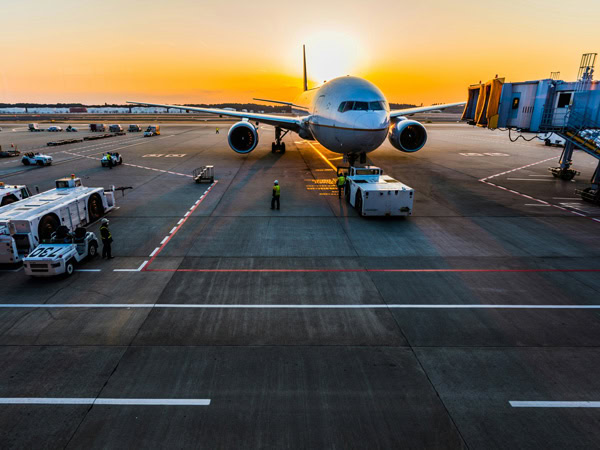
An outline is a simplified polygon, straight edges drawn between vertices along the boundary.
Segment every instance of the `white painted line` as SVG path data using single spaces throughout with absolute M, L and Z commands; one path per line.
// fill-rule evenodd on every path
M 148 262 L 147 260 L 143 262 L 137 270 L 137 271 L 141 271 Z
M 580 198 L 569 198 L 555 197 L 551 197 L 554 199 L 563 200 L 567 200 L 582 201 L 582 199 Z
M 159 304 L 149 303 L 135 304 L 87 303 L 71 304 L 47 304 L 0 304 L 0 308 L 11 309 L 22 308 L 26 309 L 37 308 L 51 309 L 64 308 L 145 308 L 180 309 L 546 309 L 569 310 L 600 310 L 600 305 L 568 305 L 564 304 L 550 305 L 519 304 L 515 305 L 501 304 L 497 305 L 491 304 L 375 304 L 259 304 Z M 139 269 L 115 269 L 115 271 L 126 271 L 137 272 Z
M 188 213 L 187 211 L 185 215 L 184 213 L 184 217 L 186 217 L 190 215 L 191 213 L 191 211 L 188 211 Z
M 101 269 L 75 269 L 76 272 L 101 272 Z
M 178 399 L 144 398 L 47 398 L 43 397 L 39 398 L 29 398 L 25 397 L 7 398 L 0 398 L 0 404 L 10 404 L 61 405 L 124 405 L 147 406 L 210 406 L 211 399 Z
M 200 199 L 198 200 L 193 204 L 198 205 L 196 204 L 200 203 Z
M 533 177 L 548 177 L 552 178 L 555 176 L 551 175 L 531 175 L 531 174 L 528 176 Z
M 160 243 L 160 245 L 164 244 L 169 238 L 169 236 L 166 236 Z
M 525 206 L 542 207 L 551 207 L 551 205 L 547 204 L 525 204 Z
M 180 219 L 177 223 L 177 225 L 180 225 L 184 220 L 185 219 Z
M 155 255 L 159 250 L 159 247 L 156 247 L 153 251 L 149 256 L 151 257 Z
M 521 178 L 507 178 L 507 180 L 522 181 L 540 181 L 544 182 L 549 181 L 555 181 L 552 179 L 539 179 Z
M 509 401 L 509 403 L 512 407 L 519 408 L 600 408 L 600 401 Z
M 177 228 L 178 227 L 173 227 L 169 233 L 170 234 L 172 234 Z

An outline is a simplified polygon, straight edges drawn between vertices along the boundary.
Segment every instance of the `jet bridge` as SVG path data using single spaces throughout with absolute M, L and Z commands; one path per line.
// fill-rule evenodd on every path
M 578 148 L 596 158 L 599 162 L 591 180 L 591 187 L 578 192 L 584 200 L 600 203 L 600 82 L 593 80 L 593 76 L 596 54 L 583 54 L 577 81 L 567 82 L 551 78 L 524 82 L 506 83 L 500 77 L 487 82 L 471 85 L 468 89 L 468 100 L 463 112 L 462 119 L 473 125 L 494 129 L 504 129 L 535 133 L 548 136 L 552 132 L 565 139 L 565 147 L 558 162 L 560 166 L 548 168 L 555 177 L 565 180 L 571 180 L 580 173 L 572 168 L 573 148 Z

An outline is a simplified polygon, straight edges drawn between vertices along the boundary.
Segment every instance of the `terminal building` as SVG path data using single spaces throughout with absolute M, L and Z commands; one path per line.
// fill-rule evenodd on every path
M 503 78 L 495 78 L 485 83 L 471 85 L 468 90 L 468 98 L 462 118 L 470 124 L 491 129 L 511 130 L 541 134 L 547 136 L 553 133 L 564 139 L 565 147 L 559 160 L 559 166 L 550 168 L 554 176 L 569 181 L 579 174 L 572 166 L 573 149 L 577 148 L 596 158 L 599 162 L 591 181 L 591 187 L 578 191 L 584 200 L 600 203 L 600 82 L 593 80 L 594 67 L 597 54 L 591 53 L 582 55 L 577 81 L 569 82 L 559 80 L 555 73 L 552 78 L 522 82 L 506 83 Z

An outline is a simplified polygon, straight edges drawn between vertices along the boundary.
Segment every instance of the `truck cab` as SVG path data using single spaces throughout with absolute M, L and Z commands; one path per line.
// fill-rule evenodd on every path
M 160 135 L 160 126 L 158 125 L 151 125 L 150 124 L 144 133 L 144 137 L 150 137 L 158 135 Z
M 0 181 L 0 207 L 30 197 L 31 193 L 29 189 L 24 185 L 6 185 Z
M 338 176 L 342 173 L 346 174 L 345 196 L 350 205 L 354 207 L 360 216 L 411 216 L 413 207 L 414 190 L 408 186 L 393 178 L 383 174 L 383 169 L 375 166 L 356 167 L 352 166 L 348 168 L 338 168 Z

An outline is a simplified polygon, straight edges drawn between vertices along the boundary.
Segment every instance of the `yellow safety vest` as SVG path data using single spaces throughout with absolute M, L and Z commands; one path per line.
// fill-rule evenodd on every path
M 345 177 L 342 175 L 338 177 L 337 185 L 340 186 L 344 186 L 345 182 Z
M 273 192 L 275 197 L 279 197 L 280 195 L 280 187 L 279 185 L 275 185 L 273 188 Z

